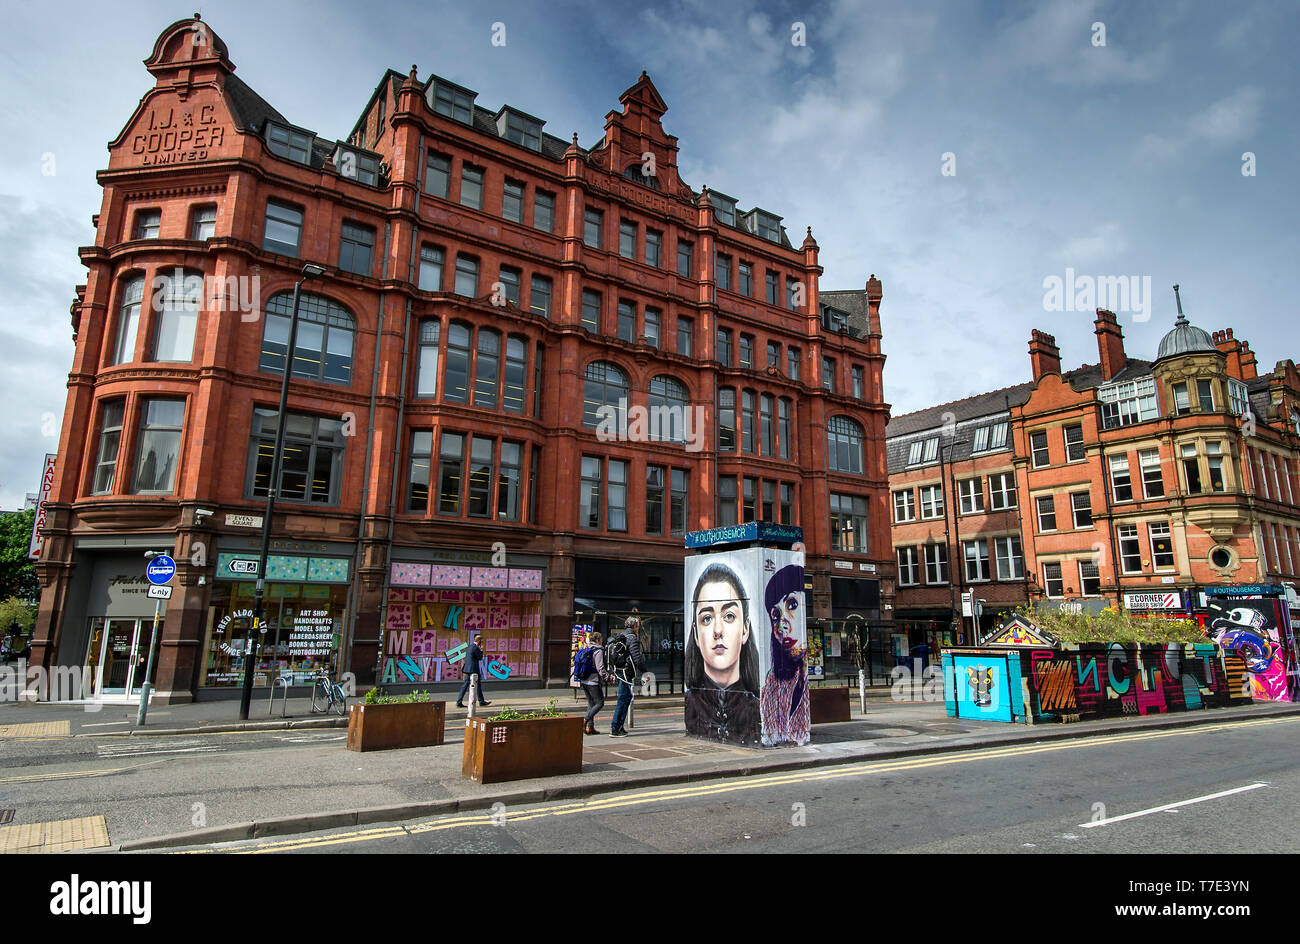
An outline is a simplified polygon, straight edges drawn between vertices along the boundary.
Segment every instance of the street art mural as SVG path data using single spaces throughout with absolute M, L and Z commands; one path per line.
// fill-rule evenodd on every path
M 1059 649 L 1025 647 L 1018 649 L 947 650 L 943 654 L 945 700 L 949 716 L 1032 724 L 1053 721 L 1077 721 L 1111 717 L 1197 710 L 1251 701 L 1245 664 L 1239 656 L 1209 642 L 1202 644 L 1137 645 L 1091 644 Z
M 391 588 L 388 593 L 388 606 L 380 684 L 418 683 L 459 680 L 469 641 L 476 641 L 486 656 L 485 671 L 497 680 L 538 677 L 541 627 L 541 604 L 536 594 L 506 591 Z
M 807 639 L 802 554 L 775 548 L 743 548 L 696 555 L 685 559 L 685 598 L 688 604 L 685 625 L 685 720 L 688 733 L 748 746 L 808 743 L 810 732 Z
M 1272 701 L 1293 701 L 1300 698 L 1296 645 L 1285 602 L 1275 593 L 1255 593 L 1246 588 L 1216 588 L 1207 594 L 1205 626 L 1214 640 L 1224 649 L 1240 656 L 1246 665 L 1253 698 Z M 1231 589 L 1245 592 L 1228 593 Z

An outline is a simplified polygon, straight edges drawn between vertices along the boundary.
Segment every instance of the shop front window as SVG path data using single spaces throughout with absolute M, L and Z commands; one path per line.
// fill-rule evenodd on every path
M 287 678 L 290 685 L 309 685 L 316 674 L 322 672 L 337 680 L 348 593 L 348 585 L 267 582 L 265 602 L 266 626 L 254 668 L 254 686 L 262 688 L 275 684 L 276 677 Z M 200 686 L 227 687 L 242 685 L 245 666 L 244 648 L 252 625 L 255 585 L 251 582 L 216 582 L 208 612 Z

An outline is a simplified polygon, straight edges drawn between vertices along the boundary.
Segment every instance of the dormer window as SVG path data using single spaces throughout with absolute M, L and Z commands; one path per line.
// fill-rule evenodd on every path
M 823 323 L 827 330 L 837 332 L 843 329 L 847 330 L 849 326 L 848 315 L 845 313 L 829 306 L 823 306 Z
M 334 164 L 340 175 L 366 185 L 374 187 L 379 186 L 380 170 L 380 161 L 377 155 L 363 152 L 345 145 L 340 142 L 332 158 Z
M 719 222 L 731 226 L 735 226 L 735 219 L 736 199 L 710 190 L 709 198 Z
M 498 133 L 506 139 L 536 151 L 540 151 L 541 133 L 542 123 L 538 120 L 507 108 L 497 116 Z
M 769 241 L 780 243 L 781 239 L 780 225 L 781 218 L 760 209 L 755 208 L 746 217 L 746 228 L 751 232 Z
M 914 441 L 909 445 L 908 466 L 928 463 L 936 461 L 938 452 L 939 437 L 935 436 L 920 440 Z
M 466 124 L 472 124 L 473 108 L 476 95 L 466 90 L 439 80 L 430 89 L 429 101 L 435 113 Z
M 302 164 L 309 164 L 311 146 L 314 135 L 272 122 L 268 121 L 266 127 L 266 140 L 268 148 L 274 154 Z

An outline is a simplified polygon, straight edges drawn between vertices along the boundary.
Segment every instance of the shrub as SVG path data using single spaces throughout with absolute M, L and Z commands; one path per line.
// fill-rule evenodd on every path
M 427 702 L 432 701 L 433 697 L 432 693 L 420 691 L 416 691 L 399 695 L 385 693 L 381 687 L 376 686 L 368 691 L 364 698 L 364 704 L 376 704 L 380 705 Z
M 1204 643 L 1208 638 L 1194 620 L 1162 617 L 1138 617 L 1128 610 L 1112 605 L 1098 613 L 1081 612 L 1077 613 L 1063 612 L 1047 609 L 1038 610 L 1025 606 L 1018 607 L 1013 612 L 1063 643 L 1075 644 L 1084 643 L 1156 644 L 1179 643 Z

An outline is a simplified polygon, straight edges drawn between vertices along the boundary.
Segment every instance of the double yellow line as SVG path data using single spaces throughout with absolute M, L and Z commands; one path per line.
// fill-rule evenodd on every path
M 413 826 L 378 827 L 314 838 L 291 838 L 233 851 L 242 854 L 274 852 L 323 847 L 468 827 L 513 824 L 542 818 L 606 811 L 650 804 L 781 786 L 895 772 L 934 768 L 1012 757 L 1020 757 L 1093 746 L 1110 745 L 1300 721 L 1300 717 L 1286 717 L 1232 722 L 1170 730 L 1146 731 L 986 749 L 877 762 L 866 762 L 801 770 L 621 795 L 617 794 L 516 812 L 482 813 L 431 821 Z

